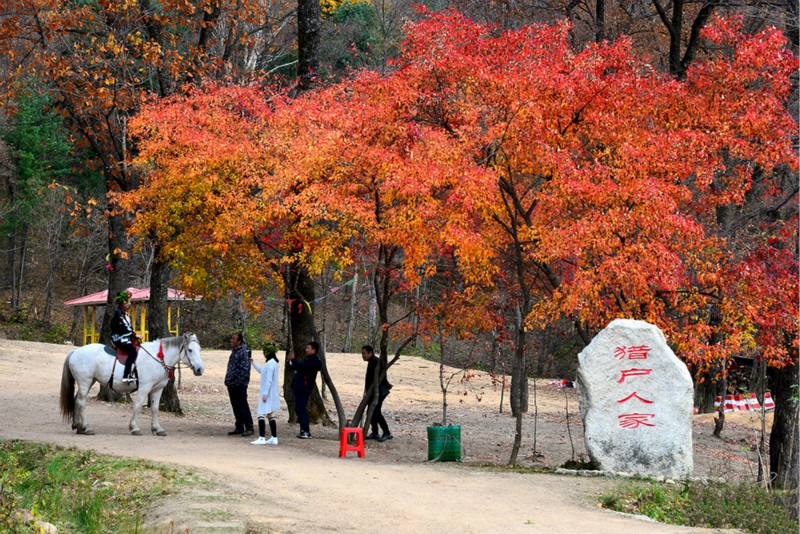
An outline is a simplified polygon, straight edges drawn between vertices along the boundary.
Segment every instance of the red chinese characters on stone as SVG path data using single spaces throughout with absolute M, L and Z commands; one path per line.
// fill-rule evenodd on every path
M 649 346 L 643 345 L 641 346 L 619 347 L 615 347 L 614 357 L 621 360 L 625 359 L 632 360 L 646 360 L 648 352 L 652 349 Z
M 645 399 L 641 397 L 636 393 L 638 392 L 633 392 L 628 396 L 623 399 L 619 400 L 617 400 L 617 403 L 624 403 L 634 398 L 645 404 L 653 404 L 653 401 Z
M 652 414 L 628 413 L 630 414 L 623 414 L 618 416 L 620 427 L 634 429 L 640 426 L 655 427 L 655 424 L 646 421 L 656 416 Z
M 652 427 L 657 426 L 652 420 L 656 414 L 642 414 L 634 412 L 619 415 L 618 420 L 620 427 L 627 429 L 635 429 L 641 426 Z M 640 345 L 638 346 L 628 346 L 616 347 L 614 351 L 613 357 L 618 360 L 647 360 L 651 348 L 646 345 Z M 625 382 L 627 378 L 646 376 L 652 374 L 652 368 L 636 368 L 620 369 L 620 378 L 616 382 L 621 384 Z M 632 400 L 636 400 L 646 405 L 654 404 L 655 401 L 642 397 L 636 391 L 621 399 L 617 400 L 617 404 L 623 404 Z
M 616 382 L 623 383 L 627 377 L 644 376 L 649 375 L 652 371 L 652 369 L 646 368 L 633 368 L 629 369 L 621 370 L 621 374 L 620 379 Z

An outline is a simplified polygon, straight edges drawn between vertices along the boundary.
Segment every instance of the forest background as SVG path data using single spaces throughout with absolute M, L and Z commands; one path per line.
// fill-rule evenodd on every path
M 797 174 L 796 148 L 798 19 L 796 3 L 729 2 L 433 2 L 420 9 L 408 2 L 261 2 L 256 0 L 177 2 L 76 2 L 11 0 L 0 17 L 0 79 L 4 109 L 0 150 L 2 267 L 0 325 L 5 336 L 56 342 L 77 339 L 81 317 L 59 303 L 97 290 L 151 287 L 150 336 L 165 335 L 166 286 L 172 285 L 205 298 L 183 308 L 181 330 L 199 332 L 204 346 L 222 347 L 232 330 L 242 328 L 255 346 L 268 337 L 293 348 L 316 336 L 331 350 L 352 351 L 365 342 L 379 346 L 384 370 L 403 349 L 512 377 L 512 411 L 527 411 L 527 376 L 572 377 L 580 349 L 614 316 L 648 319 L 663 328 L 694 372 L 699 410 L 711 411 L 715 397 L 731 388 L 731 368 L 749 362 L 741 386 L 761 393 L 769 386 L 777 404 L 770 466 L 778 481 L 797 481 L 797 286 Z

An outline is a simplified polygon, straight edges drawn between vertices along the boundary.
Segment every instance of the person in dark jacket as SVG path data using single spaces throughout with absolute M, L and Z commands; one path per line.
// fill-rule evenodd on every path
M 128 383 L 136 380 L 131 376 L 132 368 L 137 358 L 137 350 L 136 345 L 138 340 L 127 313 L 128 306 L 130 295 L 125 289 L 115 297 L 116 307 L 110 324 L 112 345 L 126 352 L 127 356 L 125 363 L 122 381 Z
M 382 413 L 382 406 L 385 399 L 388 395 L 392 387 L 385 375 L 379 384 L 378 393 L 378 400 L 371 417 L 370 421 L 371 433 L 366 436 L 365 439 L 374 439 L 383 442 L 394 438 L 390 431 L 386 420 Z M 362 358 L 367 364 L 367 368 L 365 376 L 365 394 L 370 394 L 370 402 L 374 393 L 370 391 L 380 367 L 380 360 L 374 353 L 373 347 L 369 345 L 364 345 L 361 350 Z M 379 425 L 382 432 L 379 437 L 378 430 Z
M 251 352 L 245 343 L 241 332 L 237 332 L 231 335 L 231 341 L 232 351 L 228 363 L 224 383 L 228 390 L 230 400 L 235 419 L 235 428 L 228 435 L 250 436 L 254 434 L 254 425 L 248 401 L 247 392 L 250 378 Z
M 300 433 L 296 436 L 301 439 L 311 439 L 307 409 L 309 399 L 314 389 L 317 375 L 322 366 L 318 356 L 319 346 L 317 342 L 311 341 L 305 347 L 306 358 L 301 362 L 295 359 L 292 353 L 287 355 L 287 365 L 296 372 L 292 381 L 292 390 L 294 394 L 294 407 L 300 426 Z

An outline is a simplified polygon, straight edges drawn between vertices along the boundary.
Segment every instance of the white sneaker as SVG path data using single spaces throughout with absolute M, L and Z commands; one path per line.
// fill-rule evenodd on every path
M 256 445 L 263 445 L 268 443 L 268 442 L 264 437 L 260 437 L 253 441 L 251 441 L 251 444 Z
M 277 437 L 272 437 L 265 441 L 265 443 L 268 445 L 278 445 L 278 441 Z

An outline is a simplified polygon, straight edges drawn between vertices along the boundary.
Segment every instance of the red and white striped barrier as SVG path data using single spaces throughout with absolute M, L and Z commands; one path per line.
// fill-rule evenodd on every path
M 762 409 L 755 394 L 753 393 L 746 395 L 726 395 L 724 405 L 724 412 L 728 413 L 736 411 L 757 411 Z M 766 392 L 764 399 L 764 411 L 770 411 L 776 407 L 770 393 Z M 715 411 L 719 411 L 722 400 L 719 395 L 715 401 Z
M 742 411 L 750 411 L 750 407 L 749 400 L 743 395 L 735 395 L 735 401 L 736 409 Z
M 725 397 L 724 408 L 724 412 L 728 413 L 732 412 L 736 410 L 735 400 L 733 395 L 728 395 Z M 720 412 L 720 406 L 722 403 L 722 398 L 719 396 L 717 396 L 715 402 L 715 411 Z

